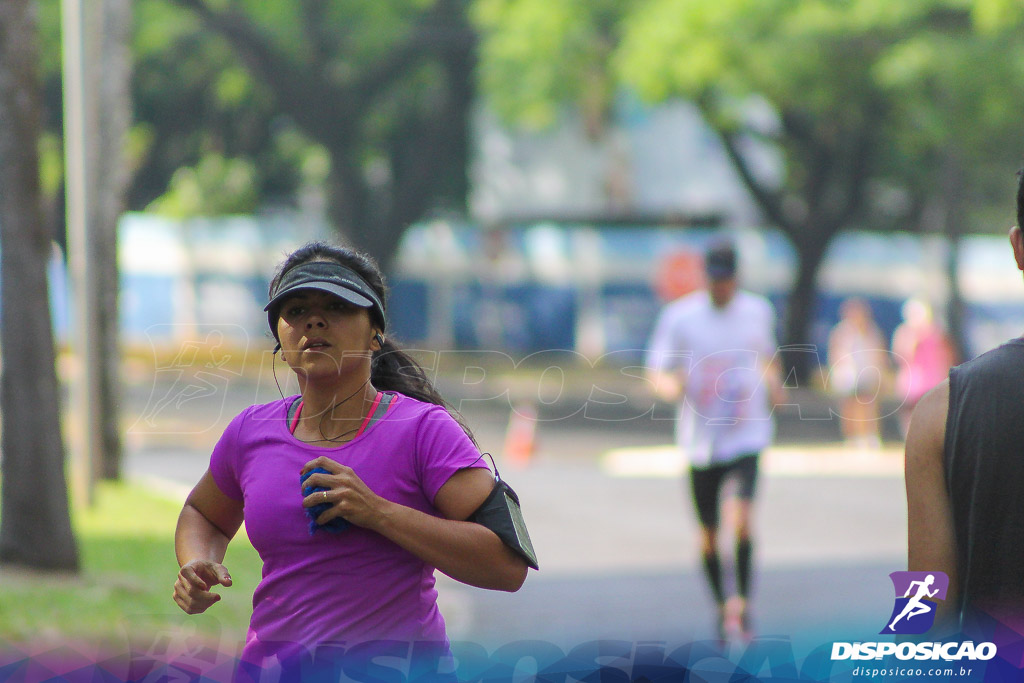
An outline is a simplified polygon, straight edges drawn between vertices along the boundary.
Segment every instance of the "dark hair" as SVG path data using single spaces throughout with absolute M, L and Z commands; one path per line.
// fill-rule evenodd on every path
M 476 445 L 476 440 L 461 415 L 447 403 L 428 378 L 424 369 L 416 360 L 394 343 L 389 335 L 385 335 L 381 348 L 371 357 L 371 373 L 370 380 L 374 387 L 381 390 L 396 391 L 421 401 L 442 406 L 449 412 Z M 291 252 L 281 264 L 271 281 L 268 294 L 272 297 L 283 277 L 292 268 L 308 263 L 322 261 L 338 263 L 356 272 L 377 294 L 386 309 L 388 289 L 383 273 L 374 259 L 365 253 L 319 241 L 311 241 Z M 384 330 L 385 324 L 380 311 L 372 307 L 369 312 L 373 324 Z
M 705 270 L 710 279 L 714 280 L 729 279 L 735 278 L 737 270 L 737 254 L 735 246 L 731 241 L 717 240 L 710 245 L 705 254 Z

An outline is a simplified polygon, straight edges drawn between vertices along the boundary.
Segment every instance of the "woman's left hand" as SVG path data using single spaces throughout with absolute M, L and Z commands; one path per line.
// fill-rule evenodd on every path
M 318 505 L 327 504 L 331 506 L 314 521 L 322 525 L 337 517 L 341 517 L 355 525 L 372 529 L 386 513 L 389 502 L 376 494 L 358 477 L 352 469 L 322 455 L 304 465 L 302 475 L 317 467 L 327 470 L 331 474 L 314 473 L 301 484 L 301 488 L 312 487 L 329 489 L 315 492 L 303 499 L 303 506 L 308 508 Z

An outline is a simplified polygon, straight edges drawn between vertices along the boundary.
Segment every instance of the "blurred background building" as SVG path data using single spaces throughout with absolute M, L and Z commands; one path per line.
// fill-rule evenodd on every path
M 678 101 L 655 108 L 625 107 L 613 139 L 618 141 L 614 156 L 590 143 L 579 119 L 569 119 L 547 132 L 509 131 L 483 108 L 477 110 L 471 193 L 474 220 L 437 218 L 414 225 L 404 234 L 391 270 L 391 322 L 394 333 L 405 342 L 446 349 L 489 349 L 523 356 L 550 349 L 573 349 L 592 361 L 638 362 L 658 310 L 665 300 L 700 282 L 699 255 L 708 239 L 723 232 L 732 235 L 740 248 L 744 286 L 769 297 L 784 316 L 798 254 L 780 231 L 758 224 L 756 209 L 715 139 L 693 107 Z M 333 237 L 326 219 L 314 212 L 283 211 L 262 215 L 180 220 L 149 213 L 127 213 L 120 225 L 121 321 L 125 344 L 172 344 L 219 329 L 228 338 L 269 339 L 261 311 L 272 270 L 288 249 L 308 239 Z M 947 241 L 942 236 L 905 233 L 843 232 L 832 242 L 820 272 L 818 299 L 808 341 L 822 350 L 842 299 L 856 294 L 867 299 L 888 338 L 900 322 L 900 307 L 910 296 L 922 297 L 941 313 L 949 298 Z M 958 275 L 967 309 L 965 337 L 973 354 L 1015 334 L 1024 313 L 1024 293 L 1002 237 L 972 234 L 962 240 Z M 66 330 L 68 313 L 66 286 L 53 290 L 59 330 Z M 766 173 L 779 172 L 778 162 L 767 148 L 756 154 Z M 609 205 L 608 178 L 621 178 L 620 205 Z M 63 282 L 61 268 L 55 262 L 54 277 Z
M 437 219 L 411 227 L 403 240 L 392 272 L 391 327 L 403 341 L 435 348 L 500 350 L 518 356 L 551 349 L 575 349 L 593 362 L 606 354 L 613 364 L 638 361 L 663 298 L 666 270 L 684 254 L 700 254 L 703 244 L 720 229 L 540 222 L 493 229 Z M 269 340 L 262 308 L 272 270 L 288 247 L 310 238 L 330 236 L 323 225 L 290 215 L 178 221 L 146 214 L 127 214 L 121 222 L 121 325 L 126 345 L 172 345 L 219 330 L 230 340 Z M 835 240 L 822 268 L 819 299 L 810 341 L 823 349 L 841 300 L 854 294 L 869 299 L 880 326 L 889 338 L 900 321 L 900 307 L 910 296 L 925 296 L 940 311 L 949 293 L 944 269 L 949 248 L 940 237 L 908 234 L 845 233 Z M 1024 312 L 1024 293 L 1002 237 L 972 234 L 963 242 L 960 279 L 968 310 L 967 337 L 975 353 L 1016 334 Z M 793 275 L 794 250 L 785 237 L 770 228 L 731 228 L 741 252 L 744 285 L 770 297 L 782 314 Z M 55 286 L 53 295 L 59 333 L 68 330 L 67 287 Z M 57 259 L 50 271 L 55 283 L 67 282 Z

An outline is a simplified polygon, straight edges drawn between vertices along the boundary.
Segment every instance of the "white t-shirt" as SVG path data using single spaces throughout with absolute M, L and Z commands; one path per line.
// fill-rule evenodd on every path
M 759 452 L 770 444 L 774 430 L 766 369 L 776 352 L 775 317 L 772 305 L 763 297 L 739 290 L 723 309 L 715 308 L 707 291 L 699 291 L 668 304 L 660 314 L 650 342 L 645 364 L 651 369 L 677 373 L 685 380 L 685 392 L 680 402 L 676 430 L 677 442 L 687 455 L 692 466 L 699 467 L 728 462 L 740 456 Z

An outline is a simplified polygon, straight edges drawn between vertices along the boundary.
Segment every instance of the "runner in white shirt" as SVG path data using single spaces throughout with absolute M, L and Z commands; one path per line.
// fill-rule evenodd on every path
M 709 287 L 668 304 L 659 316 L 649 346 L 645 367 L 659 397 L 678 403 L 677 442 L 689 459 L 693 498 L 701 528 L 701 549 L 706 576 L 718 608 L 718 633 L 723 639 L 730 635 L 751 636 L 747 606 L 752 558 L 750 515 L 760 452 L 769 445 L 775 432 L 771 406 L 784 400 L 781 377 L 776 359 L 775 313 L 767 299 L 738 289 L 736 274 L 737 256 L 732 244 L 717 243 L 704 256 Z M 717 543 L 721 488 L 728 478 L 739 479 L 736 524 L 735 594 L 727 600 Z

